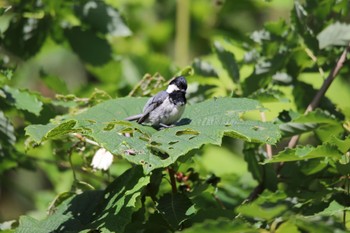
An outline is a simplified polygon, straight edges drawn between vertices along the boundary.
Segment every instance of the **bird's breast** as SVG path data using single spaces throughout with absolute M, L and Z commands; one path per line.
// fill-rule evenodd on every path
M 166 125 L 170 125 L 174 123 L 180 119 L 185 109 L 185 103 L 181 103 L 176 105 L 174 104 L 167 98 L 159 107 L 150 113 L 149 120 L 152 124 L 157 125 L 161 123 Z

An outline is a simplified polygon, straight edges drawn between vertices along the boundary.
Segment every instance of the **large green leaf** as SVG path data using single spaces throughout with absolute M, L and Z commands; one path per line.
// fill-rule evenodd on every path
M 263 110 L 262 106 L 256 101 L 248 99 L 221 98 L 209 100 L 204 102 L 188 106 L 181 120 L 177 126 L 157 131 L 151 127 L 146 125 L 141 125 L 134 122 L 127 122 L 123 120 L 128 116 L 140 113 L 147 99 L 145 98 L 134 98 L 130 97 L 106 101 L 87 110 L 75 116 L 67 116 L 61 119 L 66 119 L 45 126 L 41 125 L 33 125 L 26 128 L 26 133 L 36 142 L 72 132 L 80 131 L 86 136 L 93 139 L 112 153 L 121 155 L 128 160 L 134 163 L 143 165 L 146 171 L 150 171 L 156 168 L 168 166 L 174 162 L 181 156 L 194 149 L 198 148 L 207 143 L 220 145 L 223 136 L 225 135 L 254 142 L 259 142 L 272 144 L 276 143 L 280 136 L 278 126 L 271 123 L 248 120 L 243 119 L 242 114 L 247 111 L 258 110 Z M 73 128 L 73 121 L 76 122 Z M 126 136 L 127 132 L 131 137 Z M 57 126 L 53 128 L 52 124 Z
M 133 167 L 125 172 L 109 185 L 105 191 L 87 191 L 81 194 L 72 196 L 66 200 L 55 209 L 53 214 L 41 221 L 25 216 L 21 217 L 19 226 L 16 232 L 22 233 L 70 232 L 77 232 L 90 229 L 97 229 L 103 232 L 123 232 L 126 226 L 131 220 L 132 214 L 140 208 L 139 199 L 144 188 L 149 182 L 149 177 L 144 175 L 141 167 Z
M 108 186 L 104 193 L 102 201 L 98 205 L 96 210 L 98 214 L 97 216 L 93 216 L 93 220 L 91 224 L 92 228 L 97 228 L 104 232 L 123 232 L 126 225 L 130 223 L 133 213 L 141 207 L 141 203 L 140 200 L 143 189 L 150 183 L 150 177 L 144 175 L 142 168 L 138 166 L 129 169 L 120 176 L 112 183 Z

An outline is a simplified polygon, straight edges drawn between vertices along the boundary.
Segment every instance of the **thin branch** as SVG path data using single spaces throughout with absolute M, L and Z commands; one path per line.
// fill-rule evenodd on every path
M 250 202 L 254 200 L 264 191 L 265 187 L 263 183 L 259 183 L 255 188 L 250 194 L 248 198 L 245 200 L 248 202 Z
M 322 67 L 321 68 L 318 64 L 317 58 L 309 48 L 305 48 L 305 51 L 310 58 L 314 61 L 318 68 L 319 72 L 321 75 L 324 80 L 325 74 L 323 70 Z
M 270 144 L 266 144 L 266 154 L 268 159 L 272 159 L 272 146 Z M 262 121 L 262 122 L 266 122 L 266 117 L 265 112 L 260 112 L 261 117 Z
M 215 193 L 212 193 L 212 195 L 215 200 L 222 209 L 226 209 L 225 205 L 224 204 L 220 199 Z
M 175 193 L 177 193 L 177 189 L 175 177 L 175 172 L 173 168 L 169 167 L 167 168 L 170 179 L 170 183 L 172 188 L 172 192 Z
M 345 61 L 346 61 L 346 56 L 350 49 L 350 42 L 347 47 L 346 47 L 341 55 L 338 60 L 335 66 L 329 74 L 320 89 L 316 94 L 315 96 L 311 102 L 308 106 L 304 114 L 306 114 L 312 111 L 318 106 L 320 101 L 325 94 L 328 89 L 338 74 L 340 70 L 343 66 Z M 294 148 L 298 142 L 300 136 L 298 135 L 294 135 L 289 142 L 288 147 L 290 148 Z
M 72 133 L 71 135 L 79 139 L 80 141 L 88 143 L 96 146 L 100 146 L 98 143 L 85 137 L 78 133 Z
M 74 182 L 77 182 L 78 180 L 76 174 L 75 169 L 73 165 L 72 156 L 73 152 L 79 144 L 81 142 L 79 141 L 75 143 L 70 147 L 70 148 L 68 152 L 69 163 L 72 170 Z

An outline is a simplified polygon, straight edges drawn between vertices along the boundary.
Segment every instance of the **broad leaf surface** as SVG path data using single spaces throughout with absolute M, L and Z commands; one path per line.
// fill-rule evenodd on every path
M 242 116 L 244 112 L 255 110 L 264 110 L 257 101 L 246 99 L 222 98 L 209 100 L 201 103 L 188 106 L 182 118 L 175 127 L 164 129 L 158 131 L 147 125 L 141 125 L 134 122 L 127 122 L 123 120 L 128 116 L 140 113 L 147 99 L 145 98 L 132 98 L 131 97 L 106 101 L 87 110 L 77 115 L 64 117 L 59 121 L 51 123 L 48 125 L 33 125 L 26 128 L 26 132 L 31 138 L 37 142 L 55 137 L 61 136 L 70 132 L 75 132 L 80 131 L 86 136 L 93 139 L 112 153 L 121 155 L 131 162 L 143 165 L 146 171 L 150 171 L 156 168 L 168 166 L 174 162 L 181 156 L 194 149 L 198 148 L 207 143 L 221 145 L 222 137 L 225 135 L 249 141 L 267 143 L 272 144 L 276 143 L 280 136 L 278 126 L 271 123 L 248 120 L 244 120 Z M 130 134 L 130 137 L 125 135 Z
M 144 175 L 141 167 L 135 167 L 130 169 L 117 178 L 114 182 L 109 185 L 105 191 L 87 191 L 81 194 L 70 197 L 57 207 L 54 213 L 43 220 L 39 221 L 33 218 L 25 216 L 20 218 L 20 224 L 16 232 L 22 233 L 71 232 L 78 232 L 89 229 L 98 229 L 103 232 L 123 232 L 126 225 L 130 223 L 133 213 L 142 205 L 138 202 L 143 189 L 149 182 L 149 177 Z

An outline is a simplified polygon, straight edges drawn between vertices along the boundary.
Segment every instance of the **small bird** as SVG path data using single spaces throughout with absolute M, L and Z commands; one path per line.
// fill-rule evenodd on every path
M 125 120 L 132 121 L 136 120 L 139 124 L 144 123 L 151 123 L 153 127 L 157 128 L 160 127 L 168 127 L 170 126 L 179 120 L 185 109 L 186 101 L 187 80 L 183 76 L 179 76 L 172 80 L 165 91 L 161 91 L 154 96 L 149 99 L 145 105 L 143 109 L 143 113 L 126 118 Z

